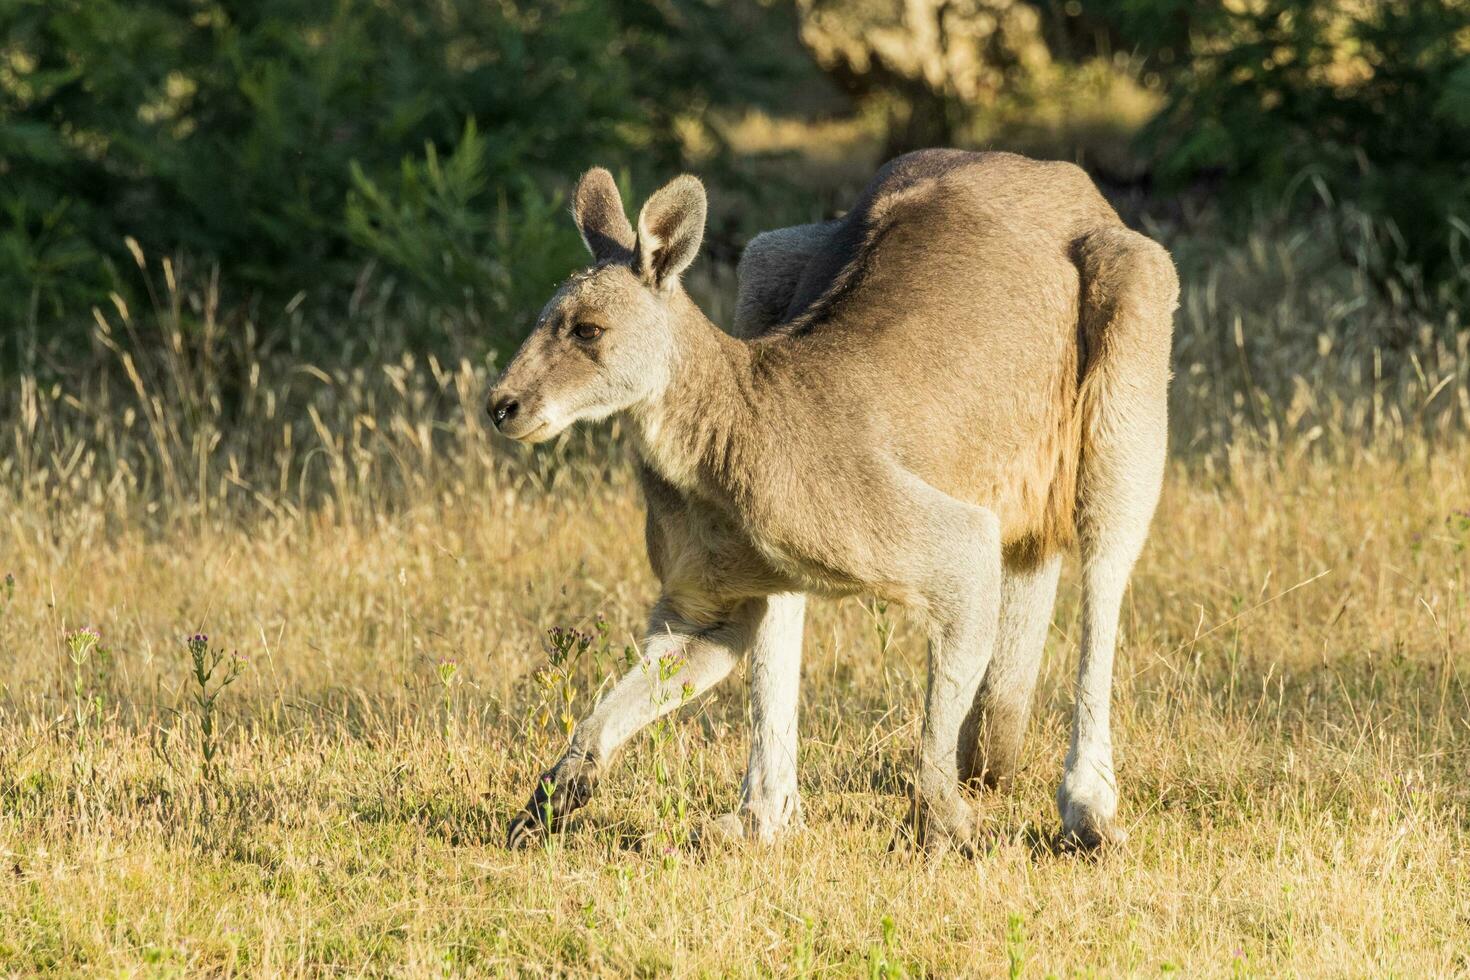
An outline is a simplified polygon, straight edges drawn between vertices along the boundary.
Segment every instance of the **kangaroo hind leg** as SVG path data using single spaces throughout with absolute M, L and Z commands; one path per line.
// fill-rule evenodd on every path
M 994 652 L 961 733 L 960 778 L 969 785 L 991 789 L 1007 787 L 1016 773 L 1050 622 L 1062 557 L 1056 554 L 1037 565 L 1006 570 L 1002 586 L 999 619 Z
M 1114 769 L 1110 721 L 1110 701 L 1120 608 L 1133 566 L 1146 538 L 1162 483 L 1167 439 L 1167 398 L 1172 320 L 1178 292 L 1177 276 L 1166 251 L 1148 238 L 1122 228 L 1093 233 L 1080 241 L 1077 253 L 1083 281 L 1082 329 L 1085 357 L 1079 411 L 1083 412 L 1076 520 L 1082 562 L 1083 624 L 1072 737 L 1058 798 L 1064 840 L 1089 850 L 1125 837 L 1116 820 L 1118 792 Z

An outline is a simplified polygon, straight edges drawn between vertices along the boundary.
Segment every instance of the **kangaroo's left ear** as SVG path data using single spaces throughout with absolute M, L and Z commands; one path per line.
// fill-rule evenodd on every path
M 649 198 L 639 215 L 634 267 L 647 284 L 660 288 L 673 281 L 696 257 L 702 239 L 707 213 L 707 200 L 703 185 L 696 177 L 686 174 L 674 179 Z
M 580 179 L 573 197 L 572 208 L 574 220 L 585 244 L 597 262 L 613 259 L 626 261 L 632 252 L 634 244 L 634 232 L 626 216 L 615 180 L 607 170 L 599 167 L 588 170 Z

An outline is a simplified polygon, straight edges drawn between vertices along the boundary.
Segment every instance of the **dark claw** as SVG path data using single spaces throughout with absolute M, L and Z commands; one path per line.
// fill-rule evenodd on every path
M 936 821 L 933 811 L 912 796 L 908 815 L 891 838 L 888 848 L 889 853 L 936 854 L 953 850 L 965 859 L 974 859 L 980 852 L 978 835 L 973 827 L 964 835 L 947 834 Z
M 573 765 L 562 764 L 541 776 L 529 802 L 509 823 L 506 846 L 513 850 L 528 847 L 548 831 L 555 833 L 562 830 L 571 814 L 585 805 L 590 800 L 596 781 L 595 769 L 584 763 Z
M 539 835 L 539 824 L 527 811 L 523 811 L 510 820 L 506 846 L 509 850 L 519 850 L 530 846 Z
M 1084 819 L 1078 826 L 1070 830 L 1062 829 L 1056 840 L 1056 852 L 1063 854 L 1075 854 L 1089 856 L 1097 856 L 1125 842 L 1128 838 L 1127 832 L 1113 822 L 1094 819 Z

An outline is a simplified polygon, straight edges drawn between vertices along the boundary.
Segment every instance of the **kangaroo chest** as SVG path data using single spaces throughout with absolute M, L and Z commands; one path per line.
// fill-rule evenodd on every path
M 663 588 L 664 595 L 682 615 L 696 625 L 721 621 L 741 600 L 796 589 L 798 583 L 754 543 L 737 522 L 717 508 L 682 493 L 645 467 L 642 478 L 648 510 L 646 530 L 649 561 Z

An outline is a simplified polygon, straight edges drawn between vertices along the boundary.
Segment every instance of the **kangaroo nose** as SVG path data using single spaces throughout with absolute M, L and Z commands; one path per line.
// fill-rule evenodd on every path
M 490 408 L 490 414 L 493 422 L 497 428 L 502 427 L 507 422 L 514 419 L 519 409 L 519 402 L 511 396 L 503 396 L 497 399 L 493 399 Z

